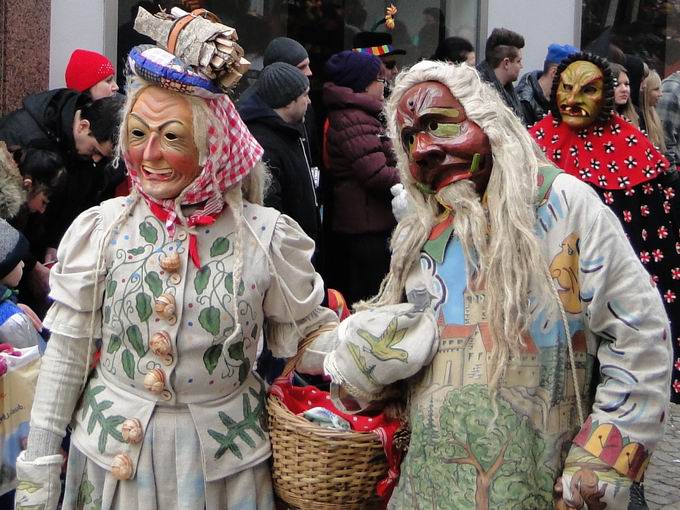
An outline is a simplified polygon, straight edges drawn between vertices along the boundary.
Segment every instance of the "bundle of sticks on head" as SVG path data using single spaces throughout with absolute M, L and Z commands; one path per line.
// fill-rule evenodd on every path
M 237 43 L 238 37 L 235 29 L 222 24 L 215 15 L 203 9 L 199 9 L 189 13 L 175 6 L 169 13 L 164 11 L 153 15 L 140 7 L 134 26 L 136 31 L 152 38 L 159 45 L 226 90 L 234 86 L 248 69 L 250 64 L 244 57 L 244 49 Z

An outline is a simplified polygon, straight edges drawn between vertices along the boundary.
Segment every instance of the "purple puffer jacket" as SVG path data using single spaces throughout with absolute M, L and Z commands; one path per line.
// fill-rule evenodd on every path
M 327 151 L 333 178 L 334 198 L 333 231 L 352 234 L 390 231 L 396 223 L 392 213 L 390 187 L 400 181 L 391 143 L 384 133 L 378 115 L 382 108 L 382 102 L 364 93 L 356 93 L 351 89 L 329 82 L 324 85 L 323 98 L 328 110 L 329 127 L 327 134 Z

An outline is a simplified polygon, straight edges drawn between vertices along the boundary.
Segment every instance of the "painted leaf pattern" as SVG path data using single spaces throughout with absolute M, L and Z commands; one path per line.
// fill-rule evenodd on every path
M 196 293 L 200 295 L 206 289 L 209 282 L 210 281 L 211 271 L 210 267 L 204 265 L 197 273 L 194 279 L 194 286 Z
M 210 249 L 210 257 L 216 257 L 225 254 L 229 249 L 230 244 L 229 240 L 225 237 L 218 237 L 213 243 Z
M 139 357 L 143 357 L 146 352 L 142 340 L 142 335 L 140 330 L 137 325 L 133 325 L 128 327 L 126 331 L 127 338 Z
M 83 393 L 83 409 L 82 416 L 84 420 L 90 411 L 90 416 L 87 427 L 87 433 L 92 434 L 98 424 L 100 428 L 100 432 L 98 440 L 98 447 L 100 452 L 104 453 L 109 436 L 120 442 L 124 442 L 121 431 L 117 428 L 125 421 L 125 417 L 118 415 L 105 416 L 104 412 L 113 406 L 113 402 L 109 400 L 97 401 L 96 396 L 104 390 L 105 386 L 92 386 L 97 377 L 93 377 L 93 379 Z
M 203 356 L 203 362 L 209 374 L 211 375 L 215 369 L 219 361 L 223 348 L 221 343 L 219 344 L 213 345 L 206 350 Z
M 201 310 L 199 317 L 199 322 L 204 329 L 216 337 L 219 333 L 220 329 L 220 313 L 218 309 L 212 305 Z
M 233 273 L 231 272 L 226 274 L 225 281 L 225 285 L 226 289 L 229 294 L 233 294 Z M 241 281 L 239 286 L 238 293 L 239 297 L 243 295 L 245 291 L 245 285 L 243 281 Z
M 158 233 L 156 229 L 152 224 L 147 221 L 143 221 L 139 226 L 139 230 L 140 234 L 148 243 L 153 244 L 157 242 L 158 238 Z
M 122 362 L 123 368 L 126 374 L 130 379 L 134 379 L 135 367 L 135 363 L 133 354 L 127 349 L 124 349 L 122 356 Z
M 148 294 L 142 292 L 137 294 L 135 298 L 136 304 L 136 309 L 141 322 L 147 322 L 150 317 L 152 313 L 152 309 L 151 298 Z
M 122 344 L 122 339 L 117 335 L 113 334 L 110 338 L 108 344 L 107 351 L 110 355 L 111 354 L 118 351 L 120 348 Z
M 214 455 L 214 459 L 218 460 L 228 451 L 239 459 L 243 460 L 243 454 L 240 447 L 236 443 L 237 439 L 244 443 L 251 448 L 255 448 L 256 444 L 250 434 L 254 433 L 261 439 L 265 439 L 265 395 L 264 390 L 258 392 L 254 389 L 250 387 L 249 392 L 256 402 L 256 406 L 253 410 L 248 393 L 242 394 L 243 404 L 243 418 L 239 423 L 222 411 L 218 411 L 218 416 L 223 425 L 227 428 L 226 434 L 215 430 L 209 429 L 208 434 L 220 445 Z
M 145 276 L 145 281 L 151 291 L 154 298 L 158 297 L 162 294 L 163 286 L 161 279 L 159 275 L 156 271 L 151 271 Z

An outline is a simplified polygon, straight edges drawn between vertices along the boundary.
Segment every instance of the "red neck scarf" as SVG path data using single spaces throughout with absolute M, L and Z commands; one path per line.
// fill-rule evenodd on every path
M 187 225 L 190 227 L 205 226 L 213 224 L 220 213 L 206 214 L 208 215 L 199 214 L 190 216 L 187 221 Z M 189 253 L 190 257 L 197 269 L 202 268 L 197 245 L 197 238 L 195 232 L 189 232 Z M 152 212 L 156 218 L 165 223 L 167 222 L 170 216 L 168 212 L 155 202 L 147 201 L 148 204 Z M 173 221 L 176 224 L 182 224 L 176 214 Z

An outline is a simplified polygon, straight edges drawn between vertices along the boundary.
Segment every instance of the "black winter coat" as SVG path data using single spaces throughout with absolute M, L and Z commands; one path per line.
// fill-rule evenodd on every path
M 76 111 L 83 106 L 90 97 L 68 89 L 56 89 L 26 97 L 23 102 L 23 108 L 13 112 L 0 119 L 0 139 L 6 142 L 8 146 L 35 147 L 51 150 L 58 154 L 64 162 L 67 170 L 66 177 L 52 193 L 48 207 L 42 218 L 45 228 L 46 235 L 41 246 L 32 246 L 33 254 L 40 257 L 47 247 L 56 247 L 64 233 L 76 216 L 88 208 L 100 203 L 103 191 L 107 186 L 107 176 L 104 163 L 95 166 L 91 160 L 86 160 L 77 155 L 73 133 L 73 122 Z
M 536 70 L 522 76 L 519 83 L 515 89 L 520 101 L 523 110 L 525 122 L 527 126 L 531 126 L 540 120 L 549 112 L 550 106 L 548 99 L 545 98 L 543 91 L 538 81 L 542 74 L 542 70 Z
M 264 150 L 263 160 L 267 163 L 273 179 L 265 193 L 264 205 L 275 208 L 297 221 L 307 235 L 317 242 L 319 235 L 320 219 L 316 191 L 312 173 L 310 152 L 305 131 L 304 124 L 288 124 L 273 110 L 265 104 L 257 94 L 251 94 L 246 100 L 239 104 L 238 109 L 242 119 Z

